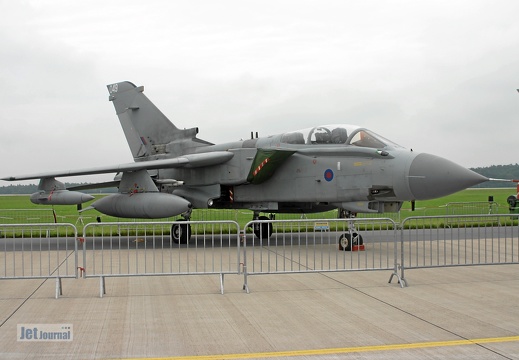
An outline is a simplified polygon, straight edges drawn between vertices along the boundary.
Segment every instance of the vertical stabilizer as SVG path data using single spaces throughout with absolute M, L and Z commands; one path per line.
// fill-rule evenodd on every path
M 133 156 L 135 160 L 142 159 L 150 156 L 171 154 L 176 156 L 185 147 L 190 147 L 211 144 L 195 138 L 198 128 L 186 129 L 178 129 L 143 93 L 144 89 L 142 86 L 136 87 L 132 82 L 122 82 L 113 84 L 107 86 L 110 95 L 109 100 L 113 102 L 117 114 Z M 194 144 L 187 144 L 191 142 Z

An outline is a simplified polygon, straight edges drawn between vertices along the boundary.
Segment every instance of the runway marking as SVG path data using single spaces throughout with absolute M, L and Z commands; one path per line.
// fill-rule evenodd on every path
M 476 345 L 492 343 L 510 342 L 519 341 L 519 336 L 512 336 L 508 337 L 484 338 L 476 339 L 456 340 L 400 344 L 368 346 L 341 348 L 284 351 L 235 354 L 208 355 L 190 356 L 165 357 L 143 358 L 129 358 L 125 360 L 216 360 L 261 358 L 282 357 L 289 357 L 319 355 L 333 355 L 349 353 L 369 352 L 395 350 L 418 349 L 436 347 L 471 345 Z

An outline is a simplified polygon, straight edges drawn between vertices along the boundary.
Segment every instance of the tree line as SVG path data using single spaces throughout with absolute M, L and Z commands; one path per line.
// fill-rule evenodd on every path
M 519 164 L 516 163 L 515 165 L 496 165 L 485 167 L 471 168 L 473 171 L 489 178 L 502 179 L 512 179 L 519 180 Z M 508 182 L 485 182 L 474 187 L 481 188 L 496 188 L 515 187 L 517 184 L 512 184 Z

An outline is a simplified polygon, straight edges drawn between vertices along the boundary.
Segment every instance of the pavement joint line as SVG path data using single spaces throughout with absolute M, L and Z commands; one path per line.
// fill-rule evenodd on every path
M 34 296 L 34 294 L 52 277 L 42 278 L 43 281 L 37 286 L 35 290 L 24 299 L 20 304 L 20 305 L 13 310 L 10 315 L 7 316 L 1 324 L 0 322 L 0 328 L 17 313 L 26 302 Z M 62 266 L 71 255 L 75 253 L 74 252 L 73 250 L 72 252 L 68 254 L 64 260 L 54 269 L 50 275 L 54 274 L 58 269 L 61 265 Z
M 375 300 L 413 317 L 428 324 L 460 338 L 464 341 L 470 341 L 469 339 L 446 328 L 432 322 L 424 318 L 418 316 L 409 312 L 404 309 L 378 298 L 365 292 L 360 289 L 347 284 L 337 279 L 335 279 L 327 274 L 321 274 L 324 276 L 356 291 Z M 481 342 L 476 344 L 486 350 L 494 352 L 498 355 L 503 356 L 503 355 L 496 352 L 486 347 Z
M 427 323 L 437 328 L 447 332 L 455 336 L 459 337 L 463 339 L 468 340 L 467 338 L 463 336 L 436 324 L 428 320 L 411 313 L 408 311 L 396 305 L 392 304 L 377 297 L 369 294 L 359 288 L 349 285 L 345 283 L 326 274 L 322 274 L 330 279 L 335 281 L 351 289 L 356 291 L 361 294 L 377 301 L 385 305 L 393 308 L 415 318 L 419 320 Z
M 34 291 L 25 298 L 23 300 L 20 304 L 20 305 L 15 308 L 5 319 L 1 324 L 0 322 L 0 328 L 9 320 L 13 317 L 16 312 L 19 311 L 22 306 L 39 290 L 48 279 L 49 278 L 45 278 L 36 288 Z
M 283 357 L 311 356 L 330 355 L 383 351 L 392 351 L 414 349 L 420 349 L 436 347 L 475 345 L 494 343 L 512 342 L 519 341 L 519 336 L 511 336 L 507 337 L 483 338 L 475 339 L 455 340 L 424 342 L 401 344 L 379 345 L 339 348 L 317 349 L 265 352 L 234 354 L 206 355 L 186 356 L 163 357 L 141 358 L 127 358 L 118 360 L 217 360 L 262 358 Z

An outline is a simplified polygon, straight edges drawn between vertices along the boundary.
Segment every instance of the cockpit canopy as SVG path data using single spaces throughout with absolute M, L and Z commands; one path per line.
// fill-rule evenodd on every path
M 389 147 L 400 147 L 400 146 L 369 130 L 355 125 L 336 124 L 334 125 L 324 125 L 283 134 L 280 142 L 290 144 L 323 145 L 349 145 L 363 147 L 375 148 L 379 149 Z

